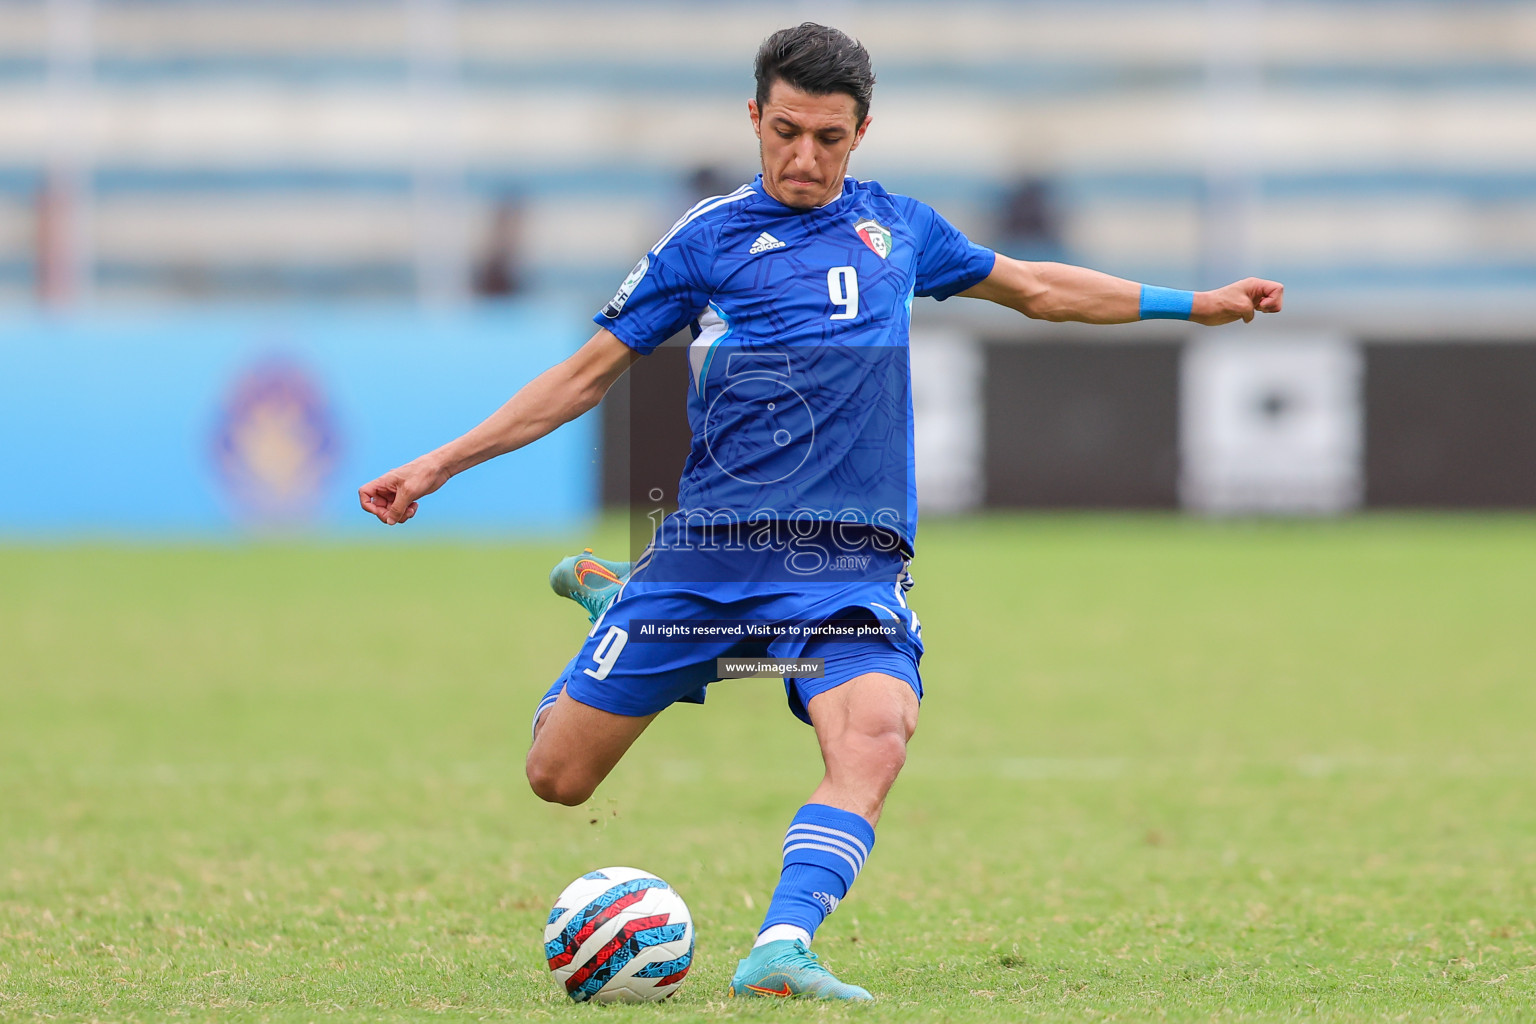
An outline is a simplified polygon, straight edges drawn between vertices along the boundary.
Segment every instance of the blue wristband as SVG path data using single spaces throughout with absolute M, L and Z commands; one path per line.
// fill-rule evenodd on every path
M 1166 319 L 1189 320 L 1191 316 L 1194 292 L 1190 291 L 1143 285 L 1140 298 L 1140 316 L 1142 320 L 1155 319 Z

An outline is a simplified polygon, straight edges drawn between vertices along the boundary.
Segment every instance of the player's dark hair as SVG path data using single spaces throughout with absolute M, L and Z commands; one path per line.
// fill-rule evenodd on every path
M 811 22 L 777 31 L 762 42 L 755 59 L 756 101 L 760 111 L 764 109 L 773 82 L 778 80 L 812 95 L 847 94 L 856 101 L 857 122 L 861 125 L 869 110 L 875 79 L 868 52 L 861 44 L 837 29 Z

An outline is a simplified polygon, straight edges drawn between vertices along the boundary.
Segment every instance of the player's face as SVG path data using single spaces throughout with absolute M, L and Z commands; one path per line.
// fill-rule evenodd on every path
M 859 124 L 855 99 L 844 93 L 813 95 L 780 81 L 774 81 L 762 110 L 753 99 L 747 102 L 754 129 L 759 139 L 765 188 L 772 197 L 793 208 L 811 209 L 833 201 L 841 192 L 850 154 L 858 145 L 872 119 L 868 116 Z

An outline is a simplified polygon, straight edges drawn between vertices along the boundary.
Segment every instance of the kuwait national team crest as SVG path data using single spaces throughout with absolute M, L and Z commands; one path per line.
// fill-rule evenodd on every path
M 883 260 L 889 257 L 892 247 L 892 235 L 890 231 L 873 219 L 864 219 L 854 224 L 854 229 L 867 246 L 878 256 Z

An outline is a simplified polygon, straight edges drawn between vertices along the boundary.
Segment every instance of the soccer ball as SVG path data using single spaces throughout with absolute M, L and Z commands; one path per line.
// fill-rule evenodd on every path
M 676 993 L 690 967 L 694 948 L 694 930 L 690 913 L 682 898 L 664 881 L 648 872 L 626 867 L 609 867 L 588 873 L 566 887 L 551 910 L 544 935 L 546 959 L 555 980 L 575 1002 L 656 1002 Z

